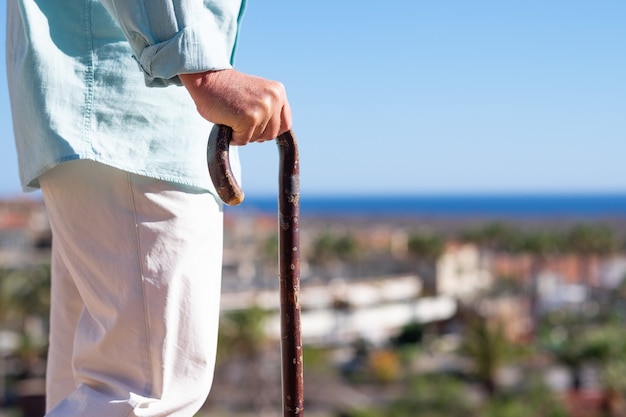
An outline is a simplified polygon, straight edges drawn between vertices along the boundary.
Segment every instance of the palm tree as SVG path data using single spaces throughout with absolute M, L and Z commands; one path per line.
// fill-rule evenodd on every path
M 576 392 L 582 388 L 582 371 L 584 366 L 590 364 L 604 364 L 611 356 L 616 332 L 605 327 L 587 323 L 586 318 L 579 314 L 565 313 L 551 323 L 554 329 L 546 340 L 547 348 L 557 362 L 561 363 L 569 370 L 571 377 L 571 389 Z
M 265 326 L 268 315 L 268 312 L 256 306 L 247 309 L 230 311 L 222 315 L 220 322 L 219 333 L 219 348 L 222 358 L 229 358 L 234 356 L 253 357 L 259 354 L 264 348 L 268 341 L 265 331 Z
M 438 293 L 437 282 L 437 262 L 443 253 L 445 249 L 446 242 L 443 236 L 434 233 L 422 232 L 414 232 L 409 236 L 408 243 L 408 251 L 411 257 L 416 263 L 418 274 L 423 280 L 424 290 L 424 295 L 435 295 Z
M 17 326 L 23 328 L 24 322 L 28 317 L 38 317 L 44 319 L 48 318 L 50 305 L 50 265 L 39 265 L 20 269 L 0 269 L 0 325 L 5 326 Z
M 465 388 L 461 382 L 450 377 L 437 375 L 426 375 L 419 377 L 414 377 L 409 386 L 409 395 L 394 401 L 384 415 L 389 417 L 420 416 L 445 417 L 468 417 L 474 415 L 475 408 L 467 395 Z
M 537 325 L 538 317 L 538 298 L 539 276 L 546 266 L 550 259 L 563 251 L 564 247 L 564 238 L 562 234 L 553 231 L 545 230 L 541 230 L 535 232 L 522 235 L 518 242 L 517 249 L 518 251 L 530 254 L 532 259 L 532 263 L 529 280 L 530 286 L 529 296 L 530 300 L 530 309 L 532 329 L 534 334 Z
M 280 400 L 280 363 L 277 353 L 280 349 L 272 349 L 266 334 L 266 324 L 270 312 L 255 306 L 247 309 L 226 312 L 221 316 L 219 331 L 216 376 L 221 381 L 213 389 L 214 393 L 213 398 L 218 398 L 222 401 L 229 401 L 244 409 L 262 410 L 269 407 L 276 408 L 275 402 Z
M 612 417 L 618 417 L 626 415 L 626 358 L 622 358 L 621 360 L 616 359 L 609 362 L 602 367 L 602 374 L 601 378 L 606 394 L 606 402 L 607 414 Z
M 413 376 L 409 381 L 406 392 L 398 398 L 378 407 L 366 409 L 360 408 L 341 413 L 337 417 L 402 417 L 413 416 L 436 417 L 471 417 L 476 416 L 476 408 L 472 403 L 462 382 L 448 376 L 436 375 Z
M 465 242 L 472 243 L 477 246 L 479 253 L 479 260 L 482 268 L 487 269 L 491 266 L 489 264 L 490 258 L 494 255 L 509 255 L 519 251 L 521 236 L 520 232 L 509 224 L 498 221 L 486 224 L 481 227 L 468 230 L 461 234 L 461 240 Z M 523 278 L 516 275 L 509 275 L 509 278 Z
M 559 399 L 542 380 L 536 377 L 531 378 L 526 387 L 510 392 L 504 393 L 488 401 L 483 410 L 480 416 L 487 417 L 525 417 L 529 416 L 538 417 L 566 417 L 567 413 L 562 403 Z
M 34 265 L 18 269 L 0 269 L 0 329 L 13 331 L 20 335 L 20 343 L 16 352 L 20 365 L 19 374 L 15 376 L 21 380 L 32 378 L 41 382 L 44 366 L 42 366 L 47 351 L 47 330 L 50 302 L 50 265 Z M 29 395 L 22 398 L 21 405 L 25 414 L 32 406 L 36 414 L 43 414 L 45 399 L 43 392 L 39 395 Z M 0 360 L 0 400 L 3 400 L 5 376 L 3 356 Z
M 604 338 L 608 347 L 608 353 L 601 359 L 600 366 L 601 376 L 600 380 L 605 394 L 607 415 L 611 417 L 623 417 L 626 413 L 626 331 L 621 322 L 617 321 L 605 325 L 598 329 L 597 328 L 598 336 Z
M 338 233 L 324 232 L 313 241 L 310 257 L 311 264 L 322 268 L 331 277 L 335 277 L 339 274 L 352 263 L 360 259 L 363 253 L 363 249 L 356 238 L 351 234 L 347 232 L 343 233 Z
M 506 338 L 503 324 L 497 320 L 490 320 L 477 311 L 472 309 L 467 311 L 465 318 L 465 330 L 460 350 L 461 354 L 471 360 L 475 374 L 490 398 L 494 397 L 497 391 L 496 373 L 513 356 L 514 350 Z
M 511 226 L 505 223 L 499 222 L 493 222 L 476 229 L 470 229 L 462 234 L 461 239 L 465 241 L 474 243 L 484 250 L 491 252 L 509 252 L 517 248 L 519 240 L 519 232 Z
M 0 270 L 0 328 L 16 331 L 21 335 L 22 343 L 19 352 L 22 357 L 26 375 L 31 373 L 33 360 L 44 355 L 47 342 L 47 331 L 50 303 L 50 265 L 39 265 L 20 269 L 6 269 Z M 29 326 L 29 323 L 38 323 L 37 327 Z
M 568 251 L 578 256 L 582 264 L 582 275 L 580 279 L 581 284 L 587 286 L 598 283 L 591 283 L 596 276 L 596 272 L 592 267 L 595 260 L 600 257 L 604 257 L 616 251 L 619 245 L 617 240 L 613 232 L 610 228 L 600 225 L 582 224 L 578 224 L 569 231 L 566 236 L 567 247 Z

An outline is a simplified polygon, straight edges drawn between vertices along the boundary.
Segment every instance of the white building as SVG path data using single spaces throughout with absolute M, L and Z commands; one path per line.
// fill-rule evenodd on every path
M 452 297 L 463 301 L 470 300 L 475 297 L 478 293 L 487 289 L 492 285 L 493 277 L 488 267 L 483 260 L 478 247 L 472 244 L 458 244 L 454 243 L 447 245 L 443 254 L 438 260 L 436 264 L 436 282 L 437 294 Z

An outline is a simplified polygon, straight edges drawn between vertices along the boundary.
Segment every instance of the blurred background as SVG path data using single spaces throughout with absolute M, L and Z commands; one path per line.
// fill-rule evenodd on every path
M 626 3 L 617 0 L 597 2 L 569 0 L 511 2 L 446 0 L 435 2 L 390 0 L 383 5 L 375 2 L 348 3 L 248 2 L 236 58 L 237 69 L 284 82 L 290 98 L 301 155 L 302 292 L 306 413 L 314 417 L 486 416 L 593 417 L 626 416 L 626 189 L 622 157 L 626 152 Z M 199 416 L 278 416 L 280 408 L 276 201 L 277 150 L 268 144 L 241 148 L 246 200 L 241 207 L 226 209 L 225 261 L 219 358 L 213 391 Z M 20 193 L 6 82 L 0 83 L 0 416 L 40 416 L 47 335 L 50 231 L 39 194 Z M 4 60 L 4 35 L 1 31 L 0 56 Z M 6 1 L 0 0 L 3 21 Z

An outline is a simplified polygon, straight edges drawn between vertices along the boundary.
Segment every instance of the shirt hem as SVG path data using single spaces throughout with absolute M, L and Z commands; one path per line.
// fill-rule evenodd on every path
M 195 181 L 174 175 L 167 175 L 150 173 L 142 170 L 135 169 L 101 160 L 97 158 L 81 156 L 77 154 L 60 158 L 46 165 L 34 175 L 32 179 L 25 181 L 22 186 L 23 192 L 32 192 L 40 190 L 39 177 L 57 166 L 67 162 L 79 160 L 86 160 L 98 163 L 117 169 L 134 174 L 167 182 L 194 188 L 200 191 L 212 194 L 219 201 L 214 187 L 203 184 L 199 181 Z

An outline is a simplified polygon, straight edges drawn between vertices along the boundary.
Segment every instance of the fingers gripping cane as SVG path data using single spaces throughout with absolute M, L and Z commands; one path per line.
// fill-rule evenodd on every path
M 303 417 L 303 374 L 300 311 L 299 212 L 299 158 L 296 140 L 292 132 L 288 131 L 275 139 L 279 149 L 279 211 L 278 215 L 279 233 L 279 267 L 281 326 L 281 353 L 283 417 Z M 232 136 L 232 129 L 219 125 L 218 134 L 210 137 L 207 153 L 209 171 L 219 197 L 228 205 L 238 205 L 244 200 L 244 193 L 237 183 L 230 168 L 229 153 L 229 146 Z

